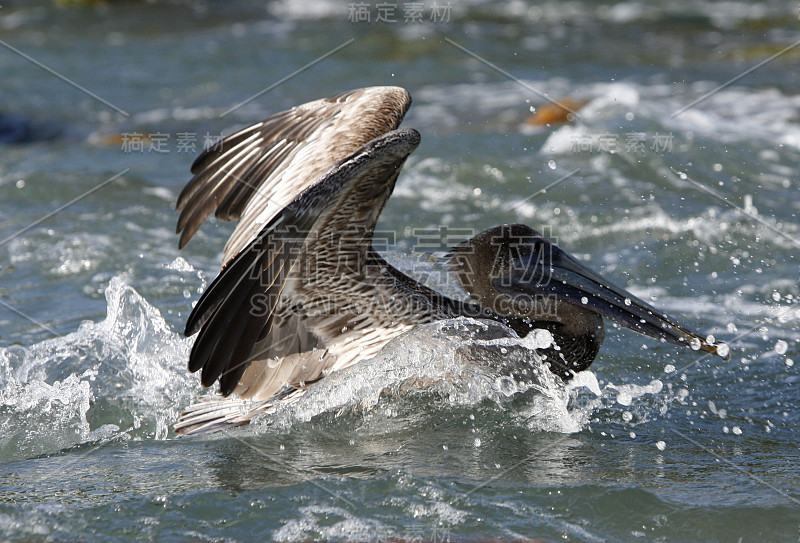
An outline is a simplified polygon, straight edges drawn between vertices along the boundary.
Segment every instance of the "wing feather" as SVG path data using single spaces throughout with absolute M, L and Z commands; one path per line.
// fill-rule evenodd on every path
M 311 102 L 280 113 L 230 136 L 203 152 L 192 165 L 193 177 L 179 196 L 176 206 L 182 212 L 177 226 L 182 248 L 212 213 L 222 220 L 239 220 L 236 230 L 226 246 L 223 258 L 224 266 L 253 240 L 260 230 L 296 196 L 315 182 L 331 167 L 376 137 L 397 128 L 410 104 L 410 98 L 406 90 L 396 87 L 372 87 L 346 92 L 333 97 Z M 263 159 L 274 152 L 269 161 Z M 258 151 L 253 155 L 253 145 Z
M 190 169 L 192 174 L 198 174 L 209 166 L 214 161 L 218 159 L 220 155 L 225 153 L 245 139 L 262 129 L 264 122 L 259 122 L 213 144 L 203 151 L 194 161 Z M 188 197 L 189 193 L 184 196 Z
M 239 135 L 230 141 L 231 145 L 221 148 L 207 158 L 205 167 L 196 173 L 183 189 L 177 200 L 176 208 L 181 211 L 194 200 L 198 198 L 198 193 L 207 193 L 216 189 L 211 180 L 219 176 L 220 172 L 225 172 L 225 165 L 229 163 L 236 163 L 240 157 L 242 150 L 254 142 L 259 143 L 260 139 L 259 134 L 248 129 L 245 137 L 238 137 Z M 185 211 L 179 219 L 179 225 L 186 220 L 183 215 L 191 215 L 192 211 Z M 210 152 L 205 150 L 204 154 Z
M 358 232 L 356 236 L 345 240 L 348 244 L 344 253 L 361 252 L 354 262 L 365 264 L 377 218 L 392 190 L 402 164 L 419 143 L 419 134 L 413 130 L 395 130 L 373 140 L 329 170 L 318 182 L 305 190 L 272 218 L 252 242 L 228 264 L 200 299 L 187 323 L 187 334 L 201 328 L 190 357 L 190 370 L 202 369 L 202 383 L 207 386 L 219 378 L 222 392 L 226 396 L 235 390 L 243 395 L 267 398 L 285 386 L 311 382 L 321 377 L 326 369 L 343 364 L 342 360 L 352 360 L 357 353 L 342 350 L 326 344 L 323 339 L 338 336 L 338 328 L 358 323 L 364 317 L 353 309 L 352 294 L 363 288 L 363 270 L 354 269 L 352 274 L 328 275 L 317 266 L 303 265 L 314 255 L 333 255 L 342 249 L 342 232 Z M 322 312 L 314 315 L 293 312 L 292 307 L 302 300 L 319 295 L 328 296 Z M 279 342 L 293 334 L 298 337 L 279 348 Z M 256 299 L 260 302 L 258 311 L 253 310 Z M 361 335 L 375 332 L 365 328 Z
M 227 167 L 223 166 L 207 179 L 205 191 L 196 195 L 188 204 L 179 218 L 178 231 L 181 235 L 179 243 L 179 248 L 183 247 L 202 225 L 206 217 L 219 207 L 219 202 L 226 194 L 230 194 L 231 187 L 237 184 L 247 183 L 243 178 L 244 173 L 259 159 L 260 150 L 256 143 L 251 143 L 240 153 L 239 160 Z

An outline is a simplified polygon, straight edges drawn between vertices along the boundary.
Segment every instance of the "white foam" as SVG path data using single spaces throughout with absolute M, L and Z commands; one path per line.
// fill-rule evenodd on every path
M 601 396 L 602 392 L 596 377 L 591 371 L 584 371 L 575 375 L 575 377 L 569 382 L 568 387 L 569 390 L 576 390 L 580 388 L 585 388 L 596 396 Z
M 315 20 L 335 17 L 343 21 L 348 21 L 349 9 L 350 5 L 330 0 L 314 0 L 306 2 L 294 2 L 290 0 L 281 0 L 269 4 L 268 10 L 270 14 L 281 19 L 300 20 Z
M 513 333 L 498 323 L 465 319 L 456 319 L 422 326 L 390 342 L 378 356 L 327 376 L 291 405 L 279 407 L 276 413 L 256 419 L 254 431 L 260 433 L 272 428 L 286 430 L 326 413 L 337 417 L 362 417 L 368 413 L 379 413 L 381 417 L 392 418 L 411 411 L 420 415 L 444 408 L 495 405 L 532 431 L 575 433 L 588 428 L 593 415 L 600 409 L 624 409 L 632 420 L 631 410 L 635 410 L 638 423 L 665 412 L 672 400 L 680 398 L 656 379 L 644 384 L 607 382 L 601 385 L 592 371 L 580 372 L 566 384 L 542 365 L 536 350 L 551 345 L 552 335 L 545 331 L 535 331 L 524 339 L 516 338 Z M 648 397 L 658 398 L 653 409 L 653 402 Z
M 15 456 L 36 454 L 71 445 L 108 433 L 111 424 L 118 426 L 120 414 L 142 436 L 165 437 L 164 429 L 176 419 L 179 409 L 195 396 L 199 388 L 195 378 L 189 375 L 185 368 L 191 342 L 169 329 L 161 314 L 120 278 L 113 278 L 106 290 L 107 318 L 99 323 L 85 322 L 75 332 L 27 347 L 0 348 L 0 425 L 9 429 L 0 438 L 0 448 L 5 449 L 15 443 L 22 443 L 16 451 L 5 451 Z M 86 416 L 91 409 L 111 408 L 108 420 L 102 412 L 93 413 L 92 419 L 101 421 L 95 429 L 91 427 Z
M 258 420 L 256 425 L 287 428 L 310 420 L 323 413 L 335 413 L 337 417 L 346 413 L 357 416 L 362 413 L 374 411 L 378 405 L 389 416 L 421 394 L 429 399 L 411 409 L 425 410 L 438 402 L 442 406 L 475 406 L 489 400 L 503 410 L 509 400 L 525 394 L 529 405 L 519 413 L 523 423 L 536 430 L 570 433 L 579 431 L 586 427 L 590 410 L 570 406 L 572 390 L 579 385 L 598 390 L 595 377 L 589 371 L 578 375 L 575 387 L 569 388 L 543 365 L 536 350 L 551 346 L 553 336 L 547 331 L 535 331 L 520 340 L 511 330 L 497 323 L 460 318 L 422 326 L 390 342 L 378 356 L 341 371 L 333 373 L 309 389 L 308 393 L 294 403 Z M 429 395 L 439 399 L 431 403 Z
M 9 247 L 11 263 L 17 265 L 24 263 L 34 263 L 51 274 L 63 277 L 77 275 L 94 269 L 105 259 L 107 254 L 114 250 L 114 242 L 109 235 L 83 233 L 78 236 L 71 236 L 60 239 L 54 239 L 47 243 L 41 243 L 36 238 L 20 237 L 10 240 Z
M 575 123 L 559 126 L 548 137 L 540 149 L 546 155 L 573 153 L 578 140 L 596 151 L 601 148 L 599 138 L 605 134 L 615 134 L 624 140 L 624 133 L 639 129 L 620 129 L 622 119 L 630 112 L 639 122 L 650 121 L 660 128 L 654 128 L 664 135 L 671 135 L 676 152 L 679 145 L 689 145 L 693 139 L 699 136 L 723 143 L 762 139 L 774 144 L 800 148 L 800 126 L 796 121 L 796 112 L 800 104 L 800 97 L 784 94 L 776 89 L 754 89 L 733 85 L 719 90 L 696 106 L 692 106 L 693 101 L 716 89 L 718 85 L 713 82 L 704 81 L 693 83 L 677 96 L 673 86 L 660 84 L 617 83 L 575 84 L 571 93 L 589 99 L 589 103 L 580 110 L 578 119 Z M 550 82 L 538 83 L 542 88 L 550 88 Z
M 395 531 L 374 519 L 361 518 L 353 514 L 346 508 L 318 505 L 309 505 L 300 507 L 301 518 L 287 520 L 281 528 L 272 533 L 269 539 L 276 541 L 296 541 L 319 537 L 325 540 L 340 539 L 356 541 L 389 540 L 394 537 Z
M 111 280 L 105 292 L 108 308 L 107 318 L 99 323 L 84 322 L 76 332 L 28 347 L 13 347 L 0 350 L 1 423 L 13 430 L 0 438 L 1 447 L 17 442 L 26 444 L 13 454 L 37 454 L 91 439 L 106 439 L 118 430 L 149 438 L 164 438 L 181 409 L 196 399 L 201 390 L 197 378 L 184 369 L 192 343 L 170 329 L 159 312 L 118 276 Z M 567 386 L 542 365 L 537 350 L 551 346 L 552 334 L 540 329 L 521 339 L 501 324 L 461 318 L 422 326 L 389 343 L 377 357 L 325 377 L 297 402 L 257 421 L 255 431 L 268 426 L 288 428 L 325 413 L 358 415 L 381 406 L 388 415 L 404 407 L 420 410 L 493 404 L 503 410 L 523 394 L 525 407 L 513 407 L 512 415 L 534 431 L 577 432 L 586 428 L 593 413 L 613 397 L 628 407 L 640 397 L 661 393 L 660 380 L 646 385 L 600 385 L 592 371 L 580 372 Z M 109 419 L 101 411 L 89 416 L 91 409 L 111 408 Z M 167 266 L 179 270 L 187 267 L 178 260 Z
M 181 272 L 196 272 L 195 268 L 187 261 L 182 257 L 178 256 L 170 263 L 164 266 L 165 268 L 171 270 Z
M 0 368 L 4 374 L 0 396 L 0 419 L 3 429 L 0 439 L 0 453 L 4 459 L 39 454 L 71 445 L 89 435 L 90 430 L 86 415 L 93 397 L 89 381 L 93 375 L 90 371 L 70 375 L 62 380 L 54 380 L 51 384 L 37 378 L 25 383 L 10 375 L 11 364 L 20 349 L 13 348 L 0 350 Z

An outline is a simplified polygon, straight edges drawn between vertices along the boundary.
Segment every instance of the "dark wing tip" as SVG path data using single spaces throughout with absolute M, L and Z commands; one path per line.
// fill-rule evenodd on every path
M 241 362 L 232 367 L 227 369 L 219 376 L 220 394 L 226 397 L 233 393 L 237 386 L 248 364 Z
M 219 154 L 219 147 L 211 146 L 204 149 L 195 159 L 190 167 L 190 173 L 195 174 L 195 175 L 204 169 L 209 158 L 212 154 L 216 155 Z

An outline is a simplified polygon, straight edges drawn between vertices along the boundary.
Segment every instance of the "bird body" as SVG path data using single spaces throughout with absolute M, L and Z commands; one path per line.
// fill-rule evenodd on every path
M 189 371 L 201 371 L 201 383 L 207 387 L 219 381 L 221 394 L 228 398 L 192 405 L 175 426 L 179 433 L 197 433 L 245 423 L 280 400 L 292 400 L 324 376 L 376 355 L 388 342 L 419 325 L 445 319 L 467 317 L 500 321 L 522 337 L 537 327 L 551 331 L 556 345 L 542 353 L 551 370 L 566 379 L 592 364 L 604 337 L 603 316 L 635 330 L 676 344 L 700 341 L 704 350 L 717 352 L 720 345 L 708 343 L 695 333 L 594 273 L 536 231 L 524 225 L 500 225 L 454 247 L 447 262 L 466 296 L 458 301 L 428 288 L 390 265 L 371 245 L 377 219 L 391 194 L 403 163 L 421 142 L 417 130 L 397 128 L 410 104 L 408 92 L 396 87 L 370 87 L 315 101 L 278 114 L 234 134 L 201 155 L 192 166 L 193 177 L 177 200 L 182 247 L 213 211 L 219 219 L 240 221 L 225 248 L 221 273 L 200 298 L 186 324 L 186 335 L 198 334 L 189 360 Z

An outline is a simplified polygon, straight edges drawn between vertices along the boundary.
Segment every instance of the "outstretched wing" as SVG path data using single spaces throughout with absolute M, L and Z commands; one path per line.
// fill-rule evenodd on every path
M 182 249 L 213 211 L 220 220 L 240 220 L 225 248 L 223 258 L 223 268 L 251 242 L 262 228 L 299 194 L 320 178 L 327 170 L 371 140 L 398 127 L 411 102 L 408 92 L 398 87 L 370 87 L 346 92 L 333 97 L 311 102 L 274 115 L 261 122 L 225 138 L 201 154 L 192 165 L 193 177 L 180 194 L 176 206 L 181 212 L 177 226 Z
M 190 371 L 202 370 L 202 384 L 209 386 L 219 379 L 222 394 L 227 395 L 235 390 L 250 397 L 268 398 L 286 384 L 301 385 L 318 380 L 328 369 L 341 367 L 343 356 L 349 360 L 377 351 L 387 340 L 375 324 L 368 305 L 375 302 L 380 283 L 397 281 L 392 273 L 382 273 L 365 280 L 369 265 L 388 266 L 371 249 L 372 234 L 379 215 L 391 193 L 401 166 L 421 140 L 416 130 L 396 130 L 370 141 L 353 154 L 338 163 L 321 178 L 277 213 L 246 248 L 230 261 L 200 299 L 187 322 L 186 335 L 200 332 L 192 350 L 189 366 Z M 400 333 L 411 325 L 391 323 L 392 332 Z M 415 309 L 407 312 L 424 319 L 424 313 Z M 339 334 L 350 334 L 343 343 Z M 241 383 L 242 375 L 254 365 Z M 352 344 L 362 350 L 353 353 Z

